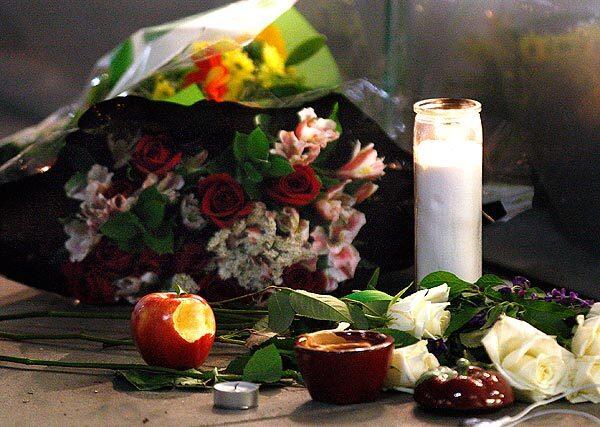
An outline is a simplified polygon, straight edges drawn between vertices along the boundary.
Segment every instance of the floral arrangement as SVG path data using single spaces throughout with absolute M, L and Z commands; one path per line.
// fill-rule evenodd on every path
M 197 85 L 205 98 L 218 101 L 257 101 L 274 97 L 289 96 L 311 90 L 303 84 L 304 77 L 297 73 L 295 66 L 309 59 L 325 45 L 324 36 L 315 36 L 304 41 L 288 54 L 285 42 L 278 27 L 272 24 L 266 28 L 248 44 L 241 46 L 232 40 L 224 39 L 216 43 L 196 42 L 190 46 L 192 64 L 186 65 L 178 62 L 166 67 L 164 72 L 159 73 L 142 83 L 140 87 L 135 93 L 157 100 L 170 99 L 183 90 L 190 92 L 190 86 Z
M 259 124 L 250 134 L 236 133 L 233 141 L 223 141 L 219 150 L 212 155 L 199 143 L 183 143 L 165 130 L 141 131 L 133 135 L 110 135 L 107 145 L 110 158 L 105 165 L 93 164 L 87 171 L 75 174 L 65 185 L 66 196 L 79 202 L 76 212 L 65 220 L 64 229 L 69 238 L 64 242 L 70 258 L 62 268 L 70 293 L 85 303 L 113 303 L 121 299 L 133 302 L 150 291 L 180 286 L 214 300 L 262 291 L 274 285 L 323 293 L 334 291 L 343 281 L 353 278 L 360 256 L 353 242 L 367 218 L 356 207 L 378 189 L 375 180 L 384 174 L 385 165 L 372 144 L 362 145 L 357 140 L 346 164 L 331 170 L 327 161 L 343 130 L 337 120 L 337 103 L 329 118 L 317 117 L 312 107 L 300 110 L 296 129 L 279 131 L 276 137 L 267 134 Z

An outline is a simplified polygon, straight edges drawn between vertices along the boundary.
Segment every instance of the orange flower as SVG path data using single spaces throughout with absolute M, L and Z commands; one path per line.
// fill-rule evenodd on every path
M 195 83 L 201 86 L 206 97 L 220 102 L 224 100 L 224 96 L 227 91 L 227 84 L 229 80 L 229 73 L 226 67 L 223 65 L 221 53 L 207 51 L 208 57 L 194 58 L 194 62 L 198 69 L 187 74 L 184 81 L 185 87 Z
M 287 58 L 287 54 L 286 49 L 285 42 L 280 31 L 278 27 L 272 24 L 264 29 L 261 33 L 256 36 L 255 41 L 262 41 L 274 47 L 278 51 L 282 58 Z

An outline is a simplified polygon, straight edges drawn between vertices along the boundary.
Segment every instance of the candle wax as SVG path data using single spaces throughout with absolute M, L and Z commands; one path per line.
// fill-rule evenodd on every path
M 449 271 L 464 280 L 475 282 L 481 275 L 481 219 L 482 197 L 482 145 L 477 142 L 457 139 L 444 141 L 426 140 L 416 145 L 414 150 L 415 168 L 415 237 L 416 241 L 415 256 L 417 281 L 419 282 L 429 273 L 440 270 Z

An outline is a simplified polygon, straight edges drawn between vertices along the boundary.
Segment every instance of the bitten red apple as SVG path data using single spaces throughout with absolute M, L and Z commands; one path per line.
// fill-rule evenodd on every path
M 141 298 L 134 308 L 131 319 L 131 326 L 133 338 L 144 361 L 150 365 L 159 366 L 182 370 L 196 368 L 202 365 L 208 356 L 214 341 L 216 330 L 216 325 L 213 311 L 209 305 L 202 297 L 191 294 L 179 294 L 172 292 L 166 293 L 152 293 Z

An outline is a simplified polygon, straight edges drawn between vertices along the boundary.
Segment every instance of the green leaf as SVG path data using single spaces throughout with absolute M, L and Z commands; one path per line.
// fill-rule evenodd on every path
M 381 268 L 377 267 L 371 277 L 366 287 L 367 290 L 375 290 L 379 280 L 380 273 L 380 269 Z
M 208 382 L 211 380 L 205 380 L 197 378 L 187 377 L 176 377 L 174 381 L 174 385 L 176 388 L 193 389 L 201 389 L 208 388 Z
M 338 117 L 339 111 L 339 104 L 336 102 L 333 107 L 330 115 L 329 118 L 330 119 L 336 122 L 336 131 L 340 133 L 342 132 L 342 127 Z
M 116 375 L 124 379 L 139 390 L 144 391 L 149 391 L 167 388 L 171 388 L 174 386 L 176 377 L 172 375 L 160 374 L 156 374 L 138 370 L 128 370 L 124 371 L 117 371 Z
M 323 295 L 311 293 L 303 290 L 291 291 L 290 298 L 290 302 L 295 311 L 298 315 L 314 319 L 340 322 L 341 321 L 352 323 L 352 319 L 346 304 L 340 300 L 330 295 Z
M 77 188 L 81 188 L 86 184 L 87 180 L 87 174 L 82 172 L 78 171 L 69 179 L 65 185 L 65 192 L 68 193 L 73 190 Z
M 120 44 L 112 53 L 109 66 L 109 87 L 112 88 L 131 65 L 133 60 L 133 45 L 131 39 L 128 39 Z
M 320 179 L 324 189 L 326 189 L 334 186 L 340 184 L 341 181 L 339 179 L 331 177 L 327 175 L 318 175 L 319 180 Z
M 287 330 L 291 325 L 294 319 L 295 313 L 290 301 L 290 297 L 289 292 L 283 291 L 279 291 L 270 296 L 268 303 L 268 325 L 270 330 L 274 332 L 281 333 Z
M 413 288 L 413 282 L 406 287 L 404 288 L 395 295 L 392 298 L 389 302 L 388 305 L 388 307 L 390 307 L 398 301 L 412 286 Z
M 351 323 L 354 329 L 368 329 L 370 325 L 368 320 L 360 306 L 356 304 L 351 303 L 347 303 L 348 310 L 350 314 L 352 321 Z
M 458 336 L 462 345 L 470 349 L 479 347 L 483 344 L 481 342 L 487 333 L 489 329 L 482 329 L 471 332 L 466 333 L 462 333 Z
M 126 241 L 134 238 L 140 234 L 143 228 L 141 223 L 136 215 L 130 211 L 128 212 L 119 212 L 112 217 L 100 227 L 100 232 L 108 238 L 118 241 Z
M 494 325 L 497 320 L 500 316 L 502 314 L 505 312 L 507 306 L 506 303 L 502 303 L 492 307 L 488 312 L 487 314 L 487 318 L 486 322 L 483 326 L 482 329 L 486 329 Z
M 447 337 L 461 328 L 466 324 L 478 313 L 483 309 L 483 307 L 471 306 L 466 306 L 454 311 L 452 311 L 450 321 L 446 330 L 444 334 Z
M 472 290 L 474 288 L 473 284 L 467 282 L 459 278 L 455 275 L 449 272 L 443 271 L 438 271 L 430 274 L 423 278 L 419 287 L 428 289 L 436 287 L 446 283 L 450 289 L 450 300 L 460 295 L 463 291 Z
M 317 166 L 326 164 L 329 158 L 335 151 L 339 142 L 339 140 L 340 139 L 329 142 L 325 148 L 321 149 L 319 155 L 315 161 L 313 162 L 313 166 Z
M 375 301 L 387 301 L 387 302 L 391 301 L 393 297 L 385 292 L 379 291 L 375 289 L 368 289 L 366 290 L 358 291 L 348 295 L 344 298 L 365 303 Z
M 487 274 L 482 276 L 475 282 L 476 285 L 484 288 L 484 289 L 492 286 L 505 285 L 506 285 L 506 281 L 499 277 L 495 275 L 491 274 Z
M 243 370 L 243 381 L 265 383 L 273 383 L 279 381 L 283 374 L 283 366 L 281 357 L 275 345 L 271 344 L 256 351 L 248 361 Z
M 268 170 L 268 174 L 273 177 L 280 177 L 288 175 L 294 172 L 294 170 L 290 163 L 286 159 L 281 156 L 277 155 L 269 155 L 270 168 Z
M 160 226 L 163 222 L 167 200 L 165 196 L 159 192 L 156 185 L 153 185 L 142 191 L 133 209 L 135 213 L 146 227 L 150 229 L 154 229 Z
M 176 93 L 172 96 L 166 99 L 165 101 L 182 105 L 188 106 L 192 105 L 201 100 L 205 99 L 205 96 L 197 85 L 198 84 L 192 84 Z
M 174 253 L 174 234 L 172 228 L 166 230 L 161 230 L 162 234 L 155 235 L 151 233 L 147 232 L 143 234 L 143 240 L 145 245 L 155 252 L 159 254 L 170 254 Z
M 411 335 L 405 332 L 389 328 L 376 328 L 375 331 L 394 337 L 395 348 L 405 347 L 411 345 L 419 341 L 420 340 Z
M 260 183 L 263 179 L 262 175 L 256 169 L 253 165 L 253 164 L 249 162 L 245 162 L 243 165 L 244 171 L 248 180 L 253 183 L 256 184 Z
M 270 144 L 268 136 L 264 132 L 260 127 L 256 127 L 248 136 L 246 149 L 248 157 L 254 160 L 262 160 L 266 161 L 269 157 L 269 152 Z
M 234 139 L 233 148 L 234 156 L 239 163 L 243 162 L 247 155 L 246 152 L 246 147 L 247 143 L 248 135 L 238 132 L 236 132 Z
M 245 367 L 252 356 L 248 355 L 242 355 L 237 357 L 230 362 L 225 370 L 226 373 L 233 374 L 242 375 Z
M 286 66 L 290 66 L 298 64 L 306 60 L 317 53 L 325 44 L 326 40 L 326 37 L 322 35 L 317 36 L 313 37 L 306 40 L 299 45 L 289 54 L 285 64 Z

